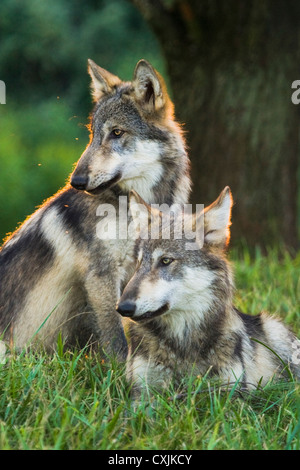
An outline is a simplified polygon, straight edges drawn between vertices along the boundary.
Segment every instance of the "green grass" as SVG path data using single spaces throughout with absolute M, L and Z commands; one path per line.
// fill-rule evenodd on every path
M 229 449 L 285 449 L 294 450 L 300 448 L 300 387 L 293 382 L 270 383 L 265 387 L 250 394 L 220 389 L 220 384 L 198 377 L 186 379 L 178 390 L 169 389 L 163 395 L 147 396 L 138 404 L 132 403 L 125 378 L 124 367 L 112 361 L 104 362 L 88 351 L 63 352 L 61 342 L 58 341 L 58 351 L 51 356 L 43 353 L 9 354 L 5 364 L 0 365 L 0 449 L 102 449 L 127 450 L 150 449 L 154 450 Z M 246 252 L 240 259 L 235 253 L 230 258 L 235 259 L 237 288 L 236 306 L 245 312 L 256 313 L 263 309 L 276 313 L 299 334 L 300 326 L 299 300 L 300 254 L 294 260 L 286 254 L 280 256 L 274 251 L 264 257 L 258 252 L 252 261 Z

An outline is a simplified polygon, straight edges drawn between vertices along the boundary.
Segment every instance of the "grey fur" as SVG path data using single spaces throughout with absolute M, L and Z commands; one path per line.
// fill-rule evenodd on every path
M 280 376 L 283 372 L 284 367 L 277 355 L 288 365 L 296 377 L 300 378 L 300 342 L 281 321 L 264 313 L 256 316 L 252 316 L 241 313 L 234 308 L 233 303 L 234 287 L 231 266 L 227 260 L 225 251 L 229 238 L 229 230 L 232 200 L 229 188 L 225 188 L 217 200 L 200 214 L 199 222 L 204 231 L 204 244 L 194 251 L 186 250 L 186 238 L 182 232 L 182 239 L 163 239 L 164 233 L 162 229 L 158 240 L 138 240 L 136 250 L 138 264 L 134 275 L 124 290 L 116 309 L 126 318 L 130 344 L 127 366 L 127 375 L 134 387 L 135 393 L 139 393 L 144 386 L 166 386 L 172 378 L 179 379 L 192 370 L 196 374 L 204 374 L 208 372 L 221 378 L 225 384 L 239 380 L 247 386 L 257 386 L 261 379 L 263 385 L 276 374 Z M 132 204 L 143 203 L 142 199 L 133 193 Z M 162 215 L 152 211 L 152 223 Z M 176 216 L 172 221 L 173 227 L 176 222 Z
M 99 221 L 97 210 L 100 204 L 112 204 L 118 216 L 119 196 L 126 196 L 131 189 L 139 189 L 148 202 L 187 202 L 190 190 L 189 164 L 181 131 L 173 116 L 173 106 L 167 94 L 163 80 L 150 64 L 142 60 L 137 65 L 132 82 L 123 82 L 91 61 L 89 63 L 95 107 L 91 117 L 91 139 L 65 188 L 47 201 L 8 238 L 0 252 L 0 328 L 5 340 L 20 348 L 39 341 L 45 349 L 53 349 L 60 331 L 66 344 L 83 346 L 88 342 L 109 352 L 117 353 L 121 358 L 126 356 L 127 346 L 120 317 L 114 310 L 122 288 L 128 280 L 132 271 L 134 240 L 102 240 L 97 237 L 96 228 Z M 46 323 L 39 329 L 48 316 Z

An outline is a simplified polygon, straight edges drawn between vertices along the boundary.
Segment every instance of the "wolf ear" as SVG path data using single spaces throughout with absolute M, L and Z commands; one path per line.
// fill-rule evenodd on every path
M 213 245 L 223 248 L 228 245 L 230 238 L 231 213 L 233 202 L 231 191 L 227 185 L 219 196 L 216 201 L 204 210 L 204 244 Z
M 113 88 L 118 85 L 121 84 L 121 80 L 116 76 L 107 71 L 99 66 L 93 61 L 90 59 L 88 59 L 88 71 L 92 80 L 91 86 L 93 99 L 96 102 L 104 95 L 112 92 Z
M 134 238 L 141 237 L 139 238 L 147 239 L 151 229 L 151 224 L 156 224 L 160 214 L 159 210 L 153 208 L 143 200 L 141 196 L 135 191 L 131 189 L 129 197 L 129 207 L 130 211 L 133 221 L 128 227 L 129 235 Z
M 151 221 L 151 208 L 141 197 L 135 190 L 131 190 L 129 196 L 129 207 L 130 213 L 132 217 L 132 221 L 128 227 L 128 233 L 131 238 L 136 238 L 140 237 L 145 238 L 146 233 L 148 236 L 148 228 Z
M 129 203 L 130 207 L 135 204 L 142 204 L 146 207 L 149 212 L 151 212 L 151 208 L 149 204 L 134 190 L 131 190 L 129 194 Z
M 173 116 L 173 112 L 174 110 L 173 105 L 168 95 L 166 86 L 163 78 L 152 66 L 152 65 L 142 58 L 137 64 L 135 68 L 133 80 L 134 93 L 137 101 L 141 106 L 142 110 L 146 112 L 146 114 L 151 114 L 157 112 L 165 111 L 168 115 Z
M 138 218 L 142 225 L 150 223 L 151 219 L 152 209 L 150 205 L 146 203 L 143 199 L 136 191 L 132 190 L 131 189 L 129 196 L 129 208 L 133 219 Z

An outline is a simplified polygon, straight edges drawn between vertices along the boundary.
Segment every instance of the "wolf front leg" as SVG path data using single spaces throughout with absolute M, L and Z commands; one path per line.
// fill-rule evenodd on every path
M 123 327 L 121 317 L 116 311 L 116 303 L 119 297 L 120 290 L 116 273 L 107 273 L 102 275 L 94 271 L 90 271 L 86 278 L 85 286 L 86 290 L 88 303 L 94 315 L 93 316 L 92 324 L 90 325 L 94 338 L 105 354 L 117 356 L 118 359 L 124 361 L 127 356 L 128 349 Z
M 140 355 L 138 349 L 131 357 L 131 346 L 130 348 L 130 354 L 127 361 L 126 372 L 127 379 L 131 386 L 131 394 L 134 399 L 137 399 L 144 393 L 151 395 L 155 394 L 155 391 L 160 391 L 167 388 L 170 384 L 173 376 L 174 375 L 172 370 L 164 365 L 155 363 L 155 359 L 149 355 Z M 144 345 L 144 353 L 147 349 L 147 345 Z

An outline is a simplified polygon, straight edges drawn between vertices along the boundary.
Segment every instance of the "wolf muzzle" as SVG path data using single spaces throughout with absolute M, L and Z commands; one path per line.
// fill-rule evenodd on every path
M 136 321 L 149 320 L 162 315 L 168 311 L 170 307 L 168 303 L 165 304 L 155 311 L 149 311 L 144 313 L 140 315 L 135 316 L 136 308 L 136 303 L 130 300 L 124 300 L 116 305 L 116 309 L 122 316 L 132 318 Z
M 88 177 L 79 175 L 78 176 L 74 175 L 73 175 L 70 182 L 72 187 L 78 190 L 85 190 L 87 186 L 88 182 Z
M 89 179 L 88 176 L 77 175 L 75 174 L 72 175 L 70 183 L 72 187 L 78 190 L 85 191 L 86 191 L 91 194 L 99 194 L 117 183 L 122 177 L 122 173 L 119 171 L 114 177 L 109 180 L 102 183 L 98 186 L 92 189 L 88 189 L 88 183 Z
M 116 309 L 122 316 L 127 317 L 132 317 L 134 314 L 136 310 L 136 306 L 135 302 L 128 300 L 118 303 Z

